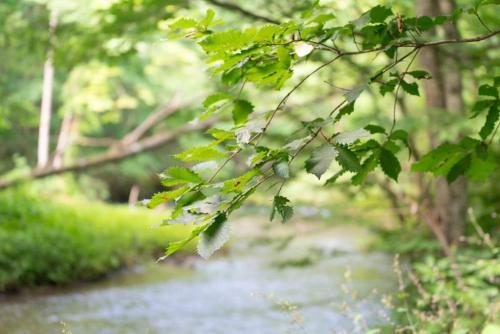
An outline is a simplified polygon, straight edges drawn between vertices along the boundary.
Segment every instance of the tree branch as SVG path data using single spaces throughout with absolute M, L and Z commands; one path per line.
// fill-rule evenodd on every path
M 86 137 L 80 136 L 82 137 L 79 137 L 75 140 L 75 144 L 82 146 L 91 146 L 95 147 L 104 146 L 109 146 L 116 145 L 119 141 L 118 139 L 114 138 L 101 137 L 101 138 L 90 137 Z
M 127 145 L 131 143 L 135 142 L 141 138 L 148 131 L 156 125 L 162 120 L 167 117 L 179 110 L 180 107 L 190 104 L 190 102 L 185 102 L 181 104 L 178 94 L 176 93 L 172 99 L 168 103 L 168 104 L 161 108 L 157 111 L 151 114 L 139 125 L 133 130 L 124 137 L 118 143 L 121 145 Z
M 211 4 L 219 7 L 225 9 L 236 12 L 244 16 L 254 19 L 262 21 L 273 24 L 279 24 L 281 23 L 277 20 L 252 12 L 233 3 L 229 3 L 224 1 L 216 0 L 204 0 L 207 2 Z
M 34 170 L 31 174 L 25 177 L 7 180 L 0 180 L 0 189 L 4 189 L 31 179 L 38 179 L 68 172 L 77 172 L 102 165 L 107 163 L 119 161 L 147 151 L 156 149 L 167 143 L 176 139 L 181 134 L 194 130 L 198 130 L 205 129 L 211 126 L 212 122 L 209 122 L 196 125 L 188 125 L 172 131 L 164 131 L 150 136 L 144 139 L 126 146 L 114 147 L 103 153 L 88 159 L 82 159 L 70 165 L 59 167 L 50 167 Z

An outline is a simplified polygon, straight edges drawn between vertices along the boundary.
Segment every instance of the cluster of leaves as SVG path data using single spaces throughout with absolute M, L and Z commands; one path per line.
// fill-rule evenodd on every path
M 472 118 L 476 117 L 483 113 L 487 110 L 486 120 L 479 132 L 480 139 L 476 139 L 466 136 L 458 143 L 444 143 L 428 153 L 418 162 L 412 165 L 412 170 L 416 172 L 431 172 L 436 176 L 446 176 L 448 182 L 454 182 L 460 175 L 465 175 L 470 179 L 474 181 L 484 181 L 494 171 L 498 164 L 495 160 L 494 156 L 488 152 L 488 146 L 492 144 L 495 128 L 499 120 L 499 99 L 498 88 L 500 84 L 500 78 L 496 77 L 493 86 L 486 84 L 480 85 L 478 93 L 483 99 L 478 100 L 473 109 L 473 113 Z
M 225 129 L 212 128 L 208 133 L 214 138 L 208 145 L 195 147 L 176 155 L 177 159 L 188 164 L 196 164 L 191 167 L 172 167 L 162 174 L 164 185 L 176 189 L 156 194 L 149 203 L 150 208 L 169 201 L 176 203 L 166 224 L 193 223 L 197 225 L 190 237 L 167 247 L 167 256 L 200 235 L 199 252 L 206 257 L 220 247 L 227 238 L 227 218 L 260 185 L 271 178 L 281 185 L 274 198 L 271 213 L 271 220 L 278 214 L 285 222 L 294 214 L 289 199 L 280 194 L 283 184 L 291 177 L 293 160 L 310 145 L 313 151 L 305 163 L 305 170 L 320 179 L 335 161 L 339 171 L 325 182 L 332 185 L 342 174 L 351 173 L 352 184 L 361 185 L 369 173 L 379 166 L 386 175 L 396 181 L 402 169 L 396 154 L 404 147 L 408 147 L 408 133 L 393 126 L 389 129 L 371 123 L 362 129 L 344 132 L 335 131 L 334 125 L 354 112 L 356 99 L 371 85 L 378 84 L 381 95 L 401 89 L 410 95 L 419 95 L 417 80 L 430 79 L 430 75 L 425 71 L 409 69 L 420 48 L 427 44 L 421 38 L 423 32 L 458 18 L 464 11 L 457 11 L 450 16 L 428 17 L 401 17 L 387 7 L 377 6 L 366 12 L 357 19 L 341 26 L 333 25 L 335 17 L 317 5 L 302 14 L 301 19 L 239 30 L 234 29 L 214 31 L 220 23 L 211 9 L 202 20 L 180 18 L 170 24 L 170 38 L 186 37 L 196 40 L 207 55 L 211 70 L 227 85 L 235 88 L 237 93 L 219 92 L 206 98 L 204 102 L 205 111 L 200 120 L 216 115 L 221 118 L 229 111 L 234 125 Z M 302 130 L 290 137 L 288 142 L 276 149 L 260 143 L 276 115 L 282 110 L 288 99 L 306 80 L 341 57 L 372 53 L 385 53 L 387 63 L 366 80 L 347 92 L 342 100 L 325 117 L 303 122 Z M 485 168 L 479 164 L 489 164 L 484 140 L 490 133 L 498 115 L 498 101 L 491 103 L 490 99 L 475 108 L 478 113 L 494 104 L 497 111 L 488 113 L 488 121 L 481 133 L 482 141 L 466 137 L 460 144 L 449 144 L 430 153 L 414 166 L 414 171 L 438 171 L 452 182 L 457 176 L 467 172 L 479 179 Z M 290 89 L 276 107 L 263 113 L 255 113 L 253 104 L 241 97 L 245 84 L 251 83 L 257 87 L 271 87 L 279 91 L 292 76 L 294 67 L 304 59 L 317 59 L 322 63 Z M 219 181 L 219 172 L 238 154 L 248 154 L 248 171 L 241 176 L 224 181 Z M 489 86 L 482 86 L 479 94 L 497 98 Z M 404 62 L 405 70 L 401 71 L 398 66 Z

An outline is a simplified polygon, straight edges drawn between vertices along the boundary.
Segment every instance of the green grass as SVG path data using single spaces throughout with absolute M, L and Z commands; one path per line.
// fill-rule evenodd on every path
M 184 226 L 153 228 L 162 221 L 160 214 L 144 209 L 93 202 L 44 198 L 22 191 L 11 190 L 0 193 L 0 291 L 12 290 L 23 287 L 51 284 L 64 284 L 76 281 L 94 280 L 122 267 L 131 265 L 144 259 L 159 255 L 170 242 L 185 237 L 189 230 Z M 184 251 L 192 251 L 192 247 L 188 247 Z

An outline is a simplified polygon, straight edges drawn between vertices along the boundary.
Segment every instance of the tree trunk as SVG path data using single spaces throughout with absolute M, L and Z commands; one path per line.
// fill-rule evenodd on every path
M 464 103 L 462 97 L 462 81 L 458 60 L 443 55 L 437 47 L 421 48 L 420 55 L 420 63 L 432 76 L 432 80 L 426 80 L 423 85 L 426 96 L 426 106 L 431 118 L 435 117 L 435 110 L 446 110 L 450 112 L 464 114 Z M 435 231 L 443 235 L 437 237 L 446 241 L 446 247 L 457 243 L 464 232 L 467 204 L 467 183 L 465 177 L 460 177 L 454 182 L 450 184 L 443 178 L 439 179 L 435 184 L 435 198 L 432 204 L 431 199 L 426 198 L 427 204 L 425 209 L 435 211 L 425 216 L 434 217 L 429 224 L 438 224 L 439 226 L 430 226 Z M 420 0 L 416 2 L 417 16 L 435 16 L 450 13 L 454 7 L 453 2 L 448 0 Z M 445 32 L 448 38 L 459 38 L 458 29 L 452 24 L 445 26 Z M 436 133 L 430 132 L 430 141 L 432 146 L 436 147 Z
M 53 83 L 54 78 L 53 55 L 54 36 L 57 23 L 57 18 L 55 13 L 51 12 L 49 24 L 49 45 L 43 71 L 43 80 L 39 130 L 38 143 L 37 158 L 37 164 L 38 168 L 42 168 L 46 166 L 49 160 L 50 140 L 50 122 L 52 110 L 52 105 Z
M 64 159 L 67 151 L 70 146 L 74 136 L 73 134 L 75 126 L 74 126 L 76 118 L 75 114 L 71 112 L 64 113 L 64 116 L 62 122 L 54 155 L 52 165 L 54 168 L 58 168 L 62 167 L 64 163 Z
M 138 184 L 134 184 L 131 188 L 129 195 L 128 202 L 129 207 L 135 207 L 137 204 L 139 197 L 140 192 L 140 188 Z
M 465 229 L 465 221 L 467 213 L 468 198 L 467 189 L 467 179 L 463 176 L 461 176 L 450 185 L 446 180 L 442 179 L 438 181 L 437 188 L 436 207 L 438 208 L 440 217 L 445 227 L 446 236 L 450 244 L 457 244 L 464 233 Z M 446 69 L 445 92 L 446 108 L 449 112 L 461 115 L 465 114 L 465 107 L 462 94 L 462 78 L 459 57 L 450 57 L 443 55 L 443 64 Z M 439 3 L 442 14 L 447 15 L 452 13 L 456 6 L 453 0 L 441 0 Z M 455 24 L 449 23 L 444 26 L 446 37 L 452 39 L 458 39 L 461 37 Z M 449 48 L 455 48 L 452 44 Z

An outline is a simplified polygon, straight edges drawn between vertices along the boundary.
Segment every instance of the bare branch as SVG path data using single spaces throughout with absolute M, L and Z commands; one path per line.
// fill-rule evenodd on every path
M 244 16 L 261 21 L 262 21 L 273 24 L 279 24 L 281 23 L 277 20 L 273 19 L 250 11 L 233 3 L 229 3 L 224 1 L 216 0 L 206 0 L 206 2 L 219 7 L 225 9 L 236 12 Z
M 81 159 L 72 164 L 56 168 L 54 167 L 48 167 L 41 169 L 34 170 L 28 177 L 8 180 L 0 180 L 0 190 L 31 179 L 37 179 L 68 172 L 77 172 L 102 165 L 107 163 L 119 161 L 147 151 L 153 150 L 158 148 L 169 142 L 174 140 L 181 134 L 189 132 L 193 130 L 198 130 L 205 129 L 211 126 L 212 122 L 208 122 L 195 125 L 188 125 L 172 131 L 164 131 L 150 136 L 144 139 L 126 146 L 114 147 L 103 153 L 87 159 Z
M 168 103 L 168 104 L 161 108 L 157 111 L 151 114 L 139 125 L 133 130 L 129 133 L 121 140 L 119 142 L 120 145 L 127 145 L 134 142 L 138 140 L 152 128 L 165 118 L 178 111 L 181 106 L 181 104 L 178 94 L 176 93 L 172 99 Z M 182 104 L 183 105 L 191 104 L 186 102 Z
M 116 145 L 119 141 L 118 139 L 112 138 L 105 138 L 86 137 L 80 136 L 82 137 L 78 137 L 75 141 L 75 144 L 82 146 L 89 146 L 93 147 L 108 146 Z

